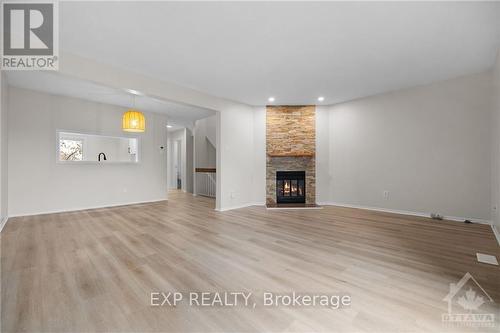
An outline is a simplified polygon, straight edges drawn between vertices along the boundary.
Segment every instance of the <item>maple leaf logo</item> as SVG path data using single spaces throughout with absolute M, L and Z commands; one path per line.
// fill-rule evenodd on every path
M 470 288 L 466 291 L 465 296 L 458 297 L 457 303 L 462 306 L 465 310 L 477 310 L 484 302 L 484 300 L 482 296 L 476 296 L 476 292 Z

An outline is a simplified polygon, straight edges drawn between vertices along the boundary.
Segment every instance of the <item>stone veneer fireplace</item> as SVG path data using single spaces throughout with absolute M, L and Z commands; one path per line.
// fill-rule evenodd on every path
M 315 106 L 268 106 L 266 114 L 266 148 L 267 152 L 266 163 L 266 206 L 271 207 L 287 203 L 311 205 L 315 205 Z M 285 194 L 284 182 L 286 177 L 291 183 L 287 186 L 297 185 L 296 191 Z M 299 183 L 300 177 L 289 177 L 303 172 L 303 195 L 299 195 Z

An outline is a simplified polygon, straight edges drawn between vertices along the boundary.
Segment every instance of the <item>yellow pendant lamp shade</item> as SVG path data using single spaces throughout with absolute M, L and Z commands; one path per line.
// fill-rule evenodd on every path
M 144 132 L 145 130 L 145 118 L 143 114 L 141 112 L 134 109 L 130 109 L 123 114 L 122 123 L 122 127 L 123 131 L 132 132 Z

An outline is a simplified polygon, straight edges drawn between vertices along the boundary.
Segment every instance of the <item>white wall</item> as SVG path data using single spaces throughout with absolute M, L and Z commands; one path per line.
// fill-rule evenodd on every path
M 202 193 L 198 190 L 204 185 L 204 176 L 196 173 L 195 168 L 217 168 L 217 129 L 219 118 L 216 114 L 202 119 L 196 120 L 194 124 L 193 131 L 193 178 L 194 180 L 193 193 L 198 194 Z M 219 201 L 217 197 L 215 201 Z
M 329 168 L 330 158 L 330 127 L 329 121 L 330 111 L 328 106 L 317 106 L 316 109 L 316 202 L 326 202 L 330 201 L 329 192 L 330 194 L 330 172 Z
M 254 172 L 253 168 L 254 162 L 254 135 L 253 128 L 254 110 L 252 107 L 242 106 L 233 109 L 229 112 L 222 112 L 218 114 L 218 118 L 219 124 L 217 142 L 217 198 L 216 209 L 221 210 L 231 209 L 250 205 L 254 203 L 255 198 L 254 183 L 253 184 Z
M 329 124 L 330 186 L 328 202 L 425 213 L 435 212 L 448 216 L 490 220 L 490 145 L 491 73 L 485 73 L 358 100 L 330 107 Z M 389 197 L 385 200 L 383 191 L 389 191 Z
M 492 177 L 491 186 L 491 201 L 492 219 L 499 229 L 500 227 L 500 55 L 499 53 L 493 73 L 494 77 L 493 94 L 493 102 L 492 119 L 491 123 L 492 127 L 492 142 L 491 146 L 492 150 L 491 155 L 491 179 Z
M 253 133 L 254 137 L 253 150 L 254 155 L 253 160 L 253 177 L 252 182 L 254 185 L 254 203 L 264 205 L 266 201 L 266 107 L 254 107 L 253 114 Z
M 206 118 L 200 119 L 195 122 L 194 129 L 194 163 L 196 168 L 215 168 L 216 166 L 216 144 L 216 139 L 217 117 L 215 115 Z
M 8 217 L 8 166 L 7 164 L 8 142 L 8 91 L 5 73 L 1 72 L 0 75 L 0 231 L 1 231 Z
M 265 195 L 265 136 L 263 139 L 264 145 L 256 146 L 254 128 L 254 108 L 242 105 L 225 112 L 220 112 L 214 116 L 196 121 L 194 135 L 195 167 L 217 167 L 217 191 L 216 210 L 227 210 L 264 202 Z M 217 160 L 215 164 L 209 153 L 211 151 L 207 147 L 207 137 L 212 138 L 215 131 L 216 140 L 215 145 L 217 149 Z M 264 174 L 258 174 L 263 169 L 255 170 L 256 161 L 263 162 Z M 263 191 L 264 196 L 260 199 L 257 193 Z M 260 189 L 256 184 L 261 182 L 264 186 Z
M 158 147 L 166 145 L 166 116 L 146 112 L 146 133 L 132 135 L 140 138 L 140 164 L 95 164 L 71 165 L 56 163 L 56 129 L 116 136 L 128 136 L 121 129 L 121 119 L 124 109 L 119 107 L 91 102 L 79 99 L 51 95 L 17 88 L 9 87 L 9 145 L 8 156 L 9 178 L 9 216 L 81 209 L 167 199 L 166 182 L 166 153 Z

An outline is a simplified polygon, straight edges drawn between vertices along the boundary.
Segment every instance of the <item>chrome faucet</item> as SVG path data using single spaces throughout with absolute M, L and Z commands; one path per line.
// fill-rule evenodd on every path
M 98 160 L 100 163 L 101 159 L 101 155 L 103 156 L 103 160 L 106 161 L 107 159 L 105 153 L 102 152 L 98 154 Z

